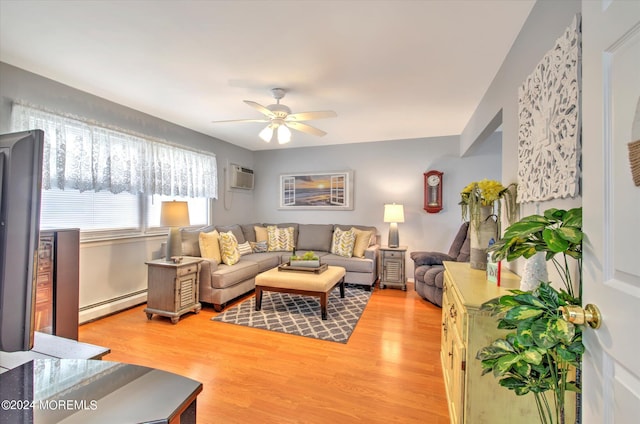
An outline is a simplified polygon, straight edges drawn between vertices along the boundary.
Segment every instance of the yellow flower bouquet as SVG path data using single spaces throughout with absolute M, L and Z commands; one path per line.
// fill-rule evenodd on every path
M 488 206 L 493 204 L 497 200 L 502 197 L 507 189 L 500 182 L 493 180 L 484 179 L 477 182 L 473 182 L 467 185 L 461 192 L 461 204 L 468 204 L 471 195 L 477 196 L 483 206 Z
M 459 203 L 462 209 L 462 220 L 479 220 L 480 214 L 480 208 L 484 206 L 491 206 L 493 210 L 497 203 L 497 214 L 499 219 L 501 211 L 501 199 L 506 199 L 507 218 L 510 223 L 515 219 L 516 208 L 515 205 L 515 190 L 510 189 L 515 187 L 515 183 L 507 187 L 495 180 L 484 179 L 479 181 L 469 183 L 461 192 L 461 200 Z

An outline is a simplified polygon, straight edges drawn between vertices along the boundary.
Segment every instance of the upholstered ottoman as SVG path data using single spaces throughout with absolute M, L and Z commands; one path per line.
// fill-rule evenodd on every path
M 255 311 L 261 310 L 262 297 L 263 291 L 267 291 L 288 293 L 311 296 L 315 296 L 320 298 L 321 314 L 323 320 L 327 320 L 327 306 L 329 293 L 338 285 L 340 288 L 340 297 L 344 299 L 344 284 L 345 268 L 334 266 L 328 266 L 327 270 L 318 274 L 312 272 L 300 271 L 280 271 L 277 267 L 259 274 L 255 278 Z

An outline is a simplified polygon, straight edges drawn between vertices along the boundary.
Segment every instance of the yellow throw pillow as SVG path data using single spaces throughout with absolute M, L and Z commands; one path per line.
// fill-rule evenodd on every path
M 369 247 L 371 237 L 373 232 L 371 231 L 360 230 L 354 227 L 350 228 L 354 233 L 356 237 L 354 246 L 353 251 L 353 257 L 365 258 L 365 250 Z
M 267 241 L 268 239 L 268 235 L 267 228 L 265 227 L 258 226 L 254 226 L 254 229 L 256 237 L 256 242 Z
M 356 237 L 354 232 L 350 230 L 345 231 L 338 228 L 334 231 L 331 249 L 331 253 L 341 256 L 346 257 L 352 257 Z
M 222 261 L 219 244 L 219 233 L 215 230 L 208 233 L 201 232 L 199 235 L 199 245 L 202 258 L 213 259 L 217 261 L 217 263 L 221 263 Z
M 294 227 L 280 228 L 273 226 L 267 226 L 268 240 L 267 239 L 268 246 L 268 251 L 294 251 Z
M 237 263 L 240 258 L 240 254 L 238 248 L 238 243 L 236 238 L 233 233 L 230 231 L 220 233 L 220 252 L 222 257 L 222 261 L 227 265 L 233 265 Z

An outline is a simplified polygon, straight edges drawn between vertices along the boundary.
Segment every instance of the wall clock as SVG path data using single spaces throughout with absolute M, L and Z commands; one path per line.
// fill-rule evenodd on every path
M 429 213 L 437 213 L 441 211 L 443 207 L 442 194 L 443 172 L 432 170 L 424 173 L 424 210 Z

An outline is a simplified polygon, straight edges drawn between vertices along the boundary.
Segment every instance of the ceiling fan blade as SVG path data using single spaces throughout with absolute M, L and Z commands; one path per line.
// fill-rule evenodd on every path
M 290 122 L 291 121 L 302 121 L 320 119 L 328 118 L 337 117 L 336 112 L 332 111 L 315 111 L 311 112 L 302 112 L 288 115 L 285 120 Z
M 274 118 L 276 116 L 275 115 L 272 111 L 265 107 L 255 102 L 248 100 L 244 100 L 245 103 L 250 106 L 254 108 L 263 114 L 270 118 Z
M 270 120 L 268 119 L 240 119 L 236 120 L 228 120 L 212 121 L 212 123 L 231 123 L 250 122 L 262 122 L 262 123 L 266 122 L 270 122 Z
M 319 136 L 323 136 L 327 134 L 326 132 L 306 124 L 298 122 L 294 122 L 286 121 L 285 125 L 290 128 L 296 130 L 312 135 Z

